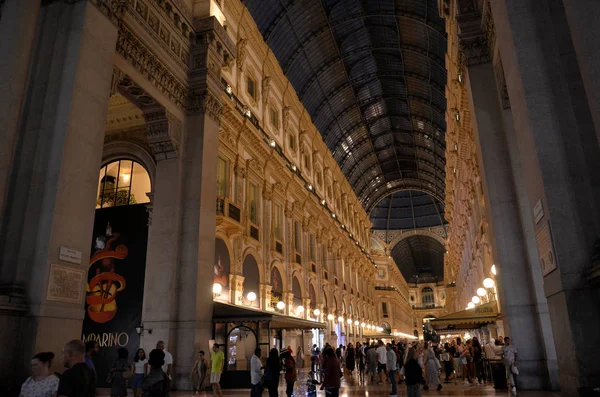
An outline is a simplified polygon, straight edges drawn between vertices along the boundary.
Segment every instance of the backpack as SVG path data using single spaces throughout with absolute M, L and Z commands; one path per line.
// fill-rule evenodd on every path
M 170 381 L 167 375 L 162 371 L 162 380 L 156 382 L 144 390 L 143 397 L 164 397 L 168 395 L 170 387 Z

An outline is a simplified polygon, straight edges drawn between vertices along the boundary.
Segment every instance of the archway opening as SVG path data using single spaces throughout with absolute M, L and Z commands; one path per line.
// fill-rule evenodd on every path
M 260 296 L 259 285 L 260 281 L 258 265 L 253 255 L 249 254 L 244 258 L 242 269 L 242 273 L 244 277 L 243 286 L 243 293 L 241 297 L 241 303 L 248 306 L 255 307 L 259 307 L 259 300 Z

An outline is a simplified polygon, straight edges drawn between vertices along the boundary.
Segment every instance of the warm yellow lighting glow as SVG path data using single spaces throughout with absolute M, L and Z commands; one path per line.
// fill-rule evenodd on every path
M 279 301 L 276 305 L 277 309 L 282 310 L 285 308 L 285 303 L 283 301 Z
M 315 309 L 313 312 L 314 315 L 318 317 L 321 313 L 322 312 L 318 309 Z
M 484 287 L 489 289 L 494 287 L 495 284 L 493 279 L 489 278 L 485 278 L 483 282 Z
M 357 320 L 355 320 L 354 323 L 355 326 L 358 326 L 359 325 L 359 321 Z
M 130 180 L 131 176 L 131 175 L 127 173 L 123 173 L 122 175 L 121 173 L 121 176 L 124 182 L 128 182 Z
M 213 286 L 213 294 L 217 294 L 217 295 L 221 293 L 222 292 L 222 288 L 221 284 L 217 283 L 214 283 Z
M 480 299 L 478 296 L 473 296 L 472 299 L 472 303 L 477 304 L 479 304 L 481 300 Z
M 477 294 L 478 296 L 482 297 L 486 295 L 486 293 L 485 289 L 480 287 L 479 289 L 478 287 Z
M 347 322 L 350 326 L 352 324 L 352 320 L 353 319 L 349 318 L 348 317 Z
M 334 316 L 332 314 L 328 314 L 327 317 L 328 320 L 330 321 L 334 320 Z
M 363 328 L 365 328 L 365 324 L 366 325 L 363 321 L 361 324 L 362 329 Z
M 296 312 L 300 314 L 304 312 L 305 308 L 301 305 L 297 307 Z
M 467 309 L 473 309 L 475 306 L 476 305 L 472 302 L 469 302 L 467 306 Z
M 496 267 L 494 263 L 491 267 L 491 271 L 493 275 L 496 275 L 497 273 Z
M 342 316 L 339 316 L 338 318 L 338 322 L 343 323 L 344 319 Z
M 249 292 L 247 295 L 247 297 L 248 301 L 253 302 L 255 301 L 257 297 L 256 295 L 257 294 L 253 292 Z

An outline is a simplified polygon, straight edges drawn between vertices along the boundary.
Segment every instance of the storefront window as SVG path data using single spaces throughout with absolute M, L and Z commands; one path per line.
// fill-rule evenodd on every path
M 151 190 L 150 178 L 145 168 L 140 164 L 131 160 L 119 160 L 110 163 L 102 167 L 100 171 L 96 208 L 105 208 L 124 205 L 142 204 L 150 201 L 147 195 Z

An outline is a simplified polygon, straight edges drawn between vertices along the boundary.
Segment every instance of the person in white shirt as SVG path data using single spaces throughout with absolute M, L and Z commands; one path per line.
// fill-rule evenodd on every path
M 388 397 L 397 397 L 397 383 L 396 379 L 397 359 L 395 351 L 392 349 L 392 345 L 388 342 L 386 350 L 386 365 L 389 371 L 389 375 L 390 381 L 392 388 L 391 392 Z
M 386 374 L 387 370 L 386 366 L 387 360 L 387 350 L 382 340 L 378 340 L 378 346 L 376 350 L 378 357 L 378 371 L 380 379 L 378 384 L 383 384 Z
M 165 355 L 164 359 L 164 363 L 162 367 L 163 372 L 165 372 L 168 376 L 171 381 L 172 377 L 172 371 L 173 359 L 171 353 L 167 352 L 165 348 L 165 343 L 162 341 L 158 341 L 156 347 L 156 348 L 161 350 L 163 351 Z
M 508 337 L 504 337 L 504 345 L 501 350 L 502 354 L 502 358 L 504 362 L 507 380 L 509 388 L 511 388 L 513 393 L 516 393 L 516 385 L 513 374 L 513 368 L 516 368 L 518 352 L 515 346 L 511 344 L 511 339 Z
M 252 386 L 251 391 L 251 397 L 258 397 L 262 396 L 263 388 L 261 381 L 263 373 L 263 368 L 262 363 L 260 359 L 261 353 L 261 348 L 256 348 L 253 355 L 251 359 L 251 382 Z

